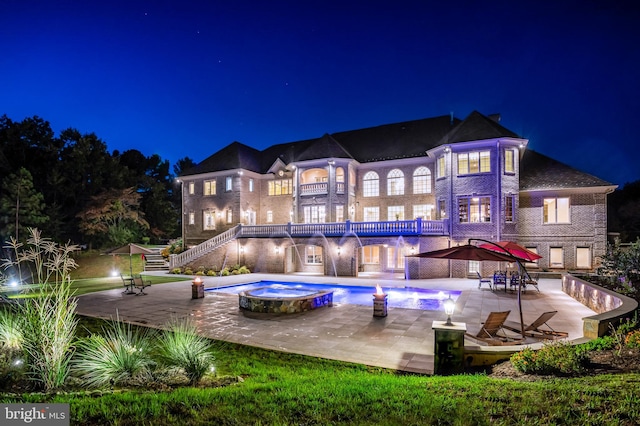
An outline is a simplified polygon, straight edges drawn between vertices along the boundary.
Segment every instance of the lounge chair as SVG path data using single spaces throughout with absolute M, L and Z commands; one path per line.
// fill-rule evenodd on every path
M 491 288 L 489 289 L 493 289 L 493 283 L 491 279 L 489 278 L 483 278 L 479 272 L 476 272 L 479 280 L 478 288 L 481 288 L 482 284 L 486 284 Z
M 529 286 L 535 286 L 535 287 L 539 294 L 540 291 L 538 286 L 539 274 L 535 274 L 534 276 L 527 274 L 526 279 L 525 277 L 524 285 L 525 289 Z
M 511 311 L 504 311 L 502 312 L 491 312 L 483 324 L 480 330 L 477 334 L 473 335 L 469 333 L 465 333 L 466 336 L 486 343 L 493 346 L 504 345 L 511 345 L 520 343 L 523 339 L 508 336 L 504 331 L 502 327 Z
M 558 311 L 549 311 L 543 313 L 534 321 L 529 326 L 525 325 L 524 330 L 526 336 L 543 339 L 556 339 L 568 337 L 568 333 L 553 330 L 547 323 Z M 521 333 L 521 328 L 519 323 L 509 321 L 505 321 L 503 327 L 509 330 Z M 539 328 L 542 326 L 548 327 L 544 329 Z

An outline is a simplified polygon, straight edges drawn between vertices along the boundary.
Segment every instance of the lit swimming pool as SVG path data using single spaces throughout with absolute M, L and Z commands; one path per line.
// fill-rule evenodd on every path
M 333 291 L 333 304 L 350 304 L 372 306 L 373 295 L 376 291 L 375 287 L 348 286 L 335 284 L 317 284 L 298 282 L 265 281 L 233 286 L 206 289 L 206 291 L 230 294 L 234 294 L 262 287 L 279 288 L 286 290 L 300 288 L 319 291 Z M 383 287 L 384 293 L 388 295 L 388 306 L 398 308 L 428 310 L 443 310 L 443 301 L 450 297 L 456 301 L 462 291 L 444 291 L 409 287 L 399 288 L 391 288 Z

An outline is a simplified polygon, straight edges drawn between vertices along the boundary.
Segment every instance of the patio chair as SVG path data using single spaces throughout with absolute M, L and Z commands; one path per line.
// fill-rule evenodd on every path
M 568 333 L 564 332 L 556 331 L 552 328 L 547 323 L 558 311 L 549 311 L 541 314 L 537 319 L 527 326 L 526 324 L 524 328 L 525 335 L 536 338 L 543 339 L 556 339 L 568 337 Z M 520 333 L 521 329 L 520 324 L 506 320 L 502 327 Z M 541 329 L 542 325 L 547 327 L 545 329 Z
M 148 293 L 144 293 L 144 289 L 148 287 L 150 287 L 151 283 L 149 280 L 144 280 L 142 276 L 138 275 L 133 277 L 134 286 L 137 291 L 136 295 L 145 295 Z
M 493 287 L 493 283 L 491 279 L 489 278 L 483 278 L 479 272 L 476 272 L 479 280 L 478 288 L 481 288 L 482 284 L 487 284 L 490 288 L 492 291 Z
M 540 291 L 538 286 L 539 274 L 540 273 L 536 274 L 532 276 L 528 274 L 527 275 L 523 284 L 524 284 L 525 289 L 529 286 L 534 286 L 539 294 Z
M 506 272 L 501 271 L 497 271 L 494 273 L 493 284 L 493 289 L 497 289 L 502 284 L 505 288 L 505 293 L 507 289 L 507 281 Z
M 511 345 L 520 343 L 523 339 L 509 336 L 503 331 L 503 325 L 511 311 L 504 311 L 502 312 L 490 312 L 478 333 L 474 335 L 466 332 L 465 335 L 471 338 L 488 344 L 493 346 L 506 345 Z M 498 334 L 501 332 L 502 330 L 502 334 Z

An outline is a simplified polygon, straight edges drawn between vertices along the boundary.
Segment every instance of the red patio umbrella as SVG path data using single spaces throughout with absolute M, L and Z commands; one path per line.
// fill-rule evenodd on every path
M 479 247 L 498 252 L 502 253 L 506 252 L 512 254 L 520 259 L 528 262 L 532 262 L 541 258 L 541 256 L 534 252 L 514 242 L 510 241 L 501 241 L 494 243 L 482 243 Z
M 483 261 L 495 261 L 514 262 L 518 263 L 519 267 L 525 271 L 523 266 L 518 258 L 516 258 L 508 252 L 503 253 L 478 246 L 470 244 L 465 245 L 411 255 L 406 257 L 415 257 L 441 259 L 466 260 Z M 521 281 L 518 287 L 517 301 L 519 310 L 521 330 L 523 338 L 525 338 L 523 316 L 521 302 Z M 484 242 L 490 245 L 490 241 L 475 239 Z

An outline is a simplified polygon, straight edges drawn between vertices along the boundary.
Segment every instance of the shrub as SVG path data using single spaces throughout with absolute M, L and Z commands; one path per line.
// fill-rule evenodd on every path
M 214 357 L 211 351 L 211 342 L 206 338 L 198 335 L 196 326 L 194 322 L 187 319 L 184 320 L 174 320 L 169 326 L 169 330 L 160 335 L 157 342 L 157 351 L 159 359 L 164 365 L 170 368 L 176 368 L 184 371 L 189 380 L 190 384 L 196 383 L 211 369 Z
M 242 274 L 247 274 L 251 272 L 247 266 L 244 265 L 239 268 L 239 273 Z
M 179 267 L 175 267 L 177 268 L 173 268 L 171 271 L 172 274 L 180 274 L 182 273 L 182 269 Z
M 0 309 L 0 346 L 5 350 L 12 351 L 21 349 L 23 341 L 23 334 L 18 316 L 15 310 L 11 309 Z
M 220 272 L 220 275 L 223 276 L 229 276 L 230 274 L 229 268 L 227 267 L 223 268 Z
M 625 338 L 625 344 L 627 347 L 634 348 L 640 348 L 640 330 L 635 330 L 633 331 L 628 333 Z
M 120 323 L 117 318 L 107 328 L 103 328 L 102 335 L 92 335 L 78 343 L 79 351 L 74 361 L 74 371 L 84 379 L 88 387 L 101 387 L 109 384 L 116 385 L 128 383 L 138 379 L 144 379 L 150 372 L 154 364 L 150 356 L 153 333 L 150 329 L 133 329 L 130 324 Z
M 207 271 L 206 275 L 209 276 L 215 276 L 216 274 L 215 270 L 211 269 Z
M 511 356 L 511 362 L 517 370 L 524 373 L 537 374 L 557 374 L 570 375 L 583 372 L 588 362 L 588 359 L 585 353 L 577 350 L 574 346 L 567 342 L 554 342 L 545 345 L 537 351 L 527 348 Z
M 589 341 L 576 346 L 576 350 L 582 353 L 586 353 L 591 351 L 595 351 L 610 350 L 616 348 L 616 341 L 613 336 L 604 336 Z

